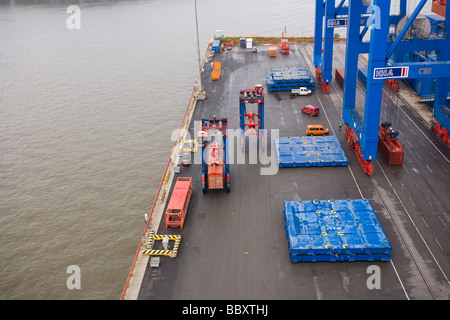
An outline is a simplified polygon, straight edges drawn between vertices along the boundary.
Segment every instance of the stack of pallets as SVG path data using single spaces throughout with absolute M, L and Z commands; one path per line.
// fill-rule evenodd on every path
M 267 72 L 266 76 L 268 88 L 269 91 L 289 91 L 293 89 L 297 89 L 300 87 L 305 87 L 314 91 L 315 87 L 315 83 L 314 79 L 309 71 L 304 68 L 300 67 L 296 67 L 294 68 L 273 68 L 271 72 Z
M 369 201 L 364 199 L 356 200 L 324 200 L 302 201 L 285 201 L 283 210 L 291 262 L 308 261 L 314 262 L 319 261 L 390 261 L 391 246 L 377 219 Z
M 300 167 L 323 166 L 348 166 L 348 160 L 336 136 L 317 136 L 315 137 L 282 137 L 275 139 L 275 148 L 279 167 Z

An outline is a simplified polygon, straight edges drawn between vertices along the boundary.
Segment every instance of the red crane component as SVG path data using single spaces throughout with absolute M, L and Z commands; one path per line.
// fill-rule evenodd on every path
M 382 153 L 385 158 L 390 165 L 402 165 L 404 158 L 404 145 L 400 145 L 397 139 L 399 133 L 395 131 L 391 128 L 391 123 L 387 122 L 383 122 L 379 127 L 379 131 L 378 148 Z
M 371 160 L 364 160 L 362 156 L 361 146 L 357 135 L 349 126 L 350 125 L 346 124 L 345 133 L 347 137 L 347 142 L 350 147 L 355 150 L 356 155 L 360 163 L 360 164 L 366 174 L 367 173 L 371 178 L 373 175 L 373 166 L 371 162 Z
M 323 89 L 325 93 L 329 94 L 330 88 L 329 89 L 329 84 L 328 82 L 324 83 L 323 80 L 322 70 L 318 67 L 316 67 L 316 80 L 321 84 L 322 88 Z
M 436 121 L 436 123 L 434 126 L 433 130 L 442 140 L 446 145 L 450 147 L 450 140 L 449 131 L 444 127 L 440 125 L 439 121 Z
M 388 85 L 396 92 L 400 91 L 399 90 L 399 83 L 398 79 L 387 79 L 389 80 L 385 80 Z
M 181 177 L 177 179 L 177 180 L 173 190 L 172 195 L 165 213 L 165 221 L 166 229 L 169 227 L 180 227 L 182 230 L 193 190 L 192 177 Z
M 286 27 L 284 27 L 284 29 L 282 32 L 282 38 L 279 43 L 281 53 L 284 54 L 289 54 L 290 50 L 289 49 L 289 42 L 287 38 L 287 34 Z
M 259 123 L 255 121 L 255 117 L 257 120 L 258 116 L 256 113 L 248 113 L 244 115 L 247 119 L 248 121 L 249 122 L 245 124 L 245 127 L 248 127 L 249 129 L 247 134 L 250 135 L 258 135 L 258 132 L 256 131 L 256 127 L 259 127 Z

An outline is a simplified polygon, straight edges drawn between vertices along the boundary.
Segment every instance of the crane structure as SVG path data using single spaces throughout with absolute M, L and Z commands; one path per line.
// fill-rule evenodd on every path
M 241 138 L 242 148 L 244 148 L 245 136 L 253 135 L 260 136 L 261 146 L 263 146 L 264 138 L 264 90 L 261 84 L 256 84 L 253 89 L 246 89 L 240 90 L 239 95 L 240 124 L 241 134 Z M 258 108 L 257 113 L 248 111 L 248 104 L 257 104 Z
M 359 0 L 342 0 L 336 8 L 334 0 L 316 0 L 316 30 L 314 50 L 314 59 L 317 73 L 324 89 L 329 89 L 328 85 L 331 80 L 334 27 L 347 27 L 342 117 L 345 124 L 348 143 L 355 151 L 359 161 L 365 172 L 371 176 L 373 175 L 373 167 L 371 161 L 376 159 L 380 120 L 381 102 L 383 91 L 383 84 L 385 80 L 415 79 L 436 78 L 434 101 L 434 116 L 441 133 L 450 128 L 450 109 L 446 106 L 450 79 L 450 39 L 446 36 L 450 28 L 450 20 L 445 19 L 442 36 L 425 36 L 412 32 L 413 23 L 428 0 L 421 0 L 412 13 L 407 16 L 407 0 L 400 0 L 398 14 L 391 15 L 391 0 L 363 1 Z M 368 54 L 368 63 L 364 112 L 364 117 L 360 116 L 356 110 L 356 89 L 358 77 L 358 62 L 359 54 Z M 433 61 L 413 61 L 403 58 L 412 52 L 425 52 L 434 53 L 436 57 Z M 370 31 L 370 41 L 364 40 L 365 34 Z M 391 27 L 397 27 L 397 33 L 390 33 Z M 446 16 L 450 13 L 447 5 Z M 323 28 L 325 34 L 322 41 Z

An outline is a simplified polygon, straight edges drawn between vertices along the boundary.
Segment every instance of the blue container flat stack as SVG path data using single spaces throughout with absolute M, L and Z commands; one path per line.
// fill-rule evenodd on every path
M 319 136 L 311 137 L 307 137 L 281 137 L 275 140 L 275 148 L 277 155 L 278 163 L 279 167 L 300 167 L 323 166 L 348 166 L 348 160 L 336 136 Z
M 324 200 L 302 201 L 285 201 L 283 210 L 291 262 L 308 261 L 312 262 L 323 261 L 389 261 L 391 254 L 391 246 L 377 219 L 373 209 L 369 201 L 365 199 L 355 200 Z
M 309 71 L 304 68 L 297 67 L 295 68 L 273 68 L 271 72 L 266 72 L 266 77 L 269 91 L 289 91 L 292 89 L 297 89 L 300 87 L 305 87 L 314 91 L 315 87 L 315 83 L 314 79 Z

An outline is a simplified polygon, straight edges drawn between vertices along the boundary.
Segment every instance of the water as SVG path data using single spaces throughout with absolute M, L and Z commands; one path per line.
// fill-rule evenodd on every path
M 119 299 L 144 228 L 144 214 L 150 211 L 173 143 L 170 138 L 172 131 L 178 128 L 192 90 L 198 68 L 195 28 L 194 1 L 178 0 L 118 1 L 62 1 L 0 0 L 0 295 L 0 299 Z M 285 25 L 290 36 L 312 35 L 314 23 L 314 1 L 285 0 L 281 3 L 269 0 L 249 1 L 198 0 L 201 56 L 215 29 L 221 29 L 229 35 L 280 35 Z M 69 30 L 66 25 L 68 6 L 74 4 L 81 8 L 81 30 Z M 81 273 L 81 289 L 68 289 L 66 282 L 69 276 L 66 271 L 71 264 L 79 266 Z

